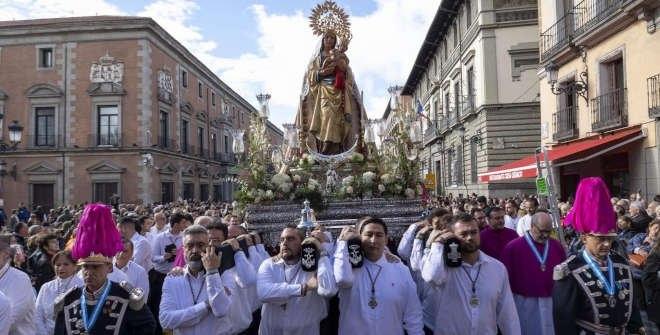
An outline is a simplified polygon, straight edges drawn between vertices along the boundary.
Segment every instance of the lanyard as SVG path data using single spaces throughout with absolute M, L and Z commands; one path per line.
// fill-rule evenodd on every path
M 193 300 L 193 304 L 196 305 L 200 295 L 205 285 L 205 284 L 203 281 L 196 295 L 194 294 L 190 277 L 187 278 L 187 279 L 189 286 L 191 295 Z M 188 275 L 191 276 L 193 275 Z
M 368 275 L 371 285 L 371 295 L 374 296 L 375 296 L 375 284 L 381 272 L 382 268 L 380 265 L 376 264 L 373 265 L 376 265 L 378 268 L 378 270 L 375 276 L 375 278 L 373 278 L 368 266 L 365 266 L 366 272 L 367 270 Z
M 291 284 L 299 272 L 301 267 L 300 266 L 296 266 L 296 270 L 291 278 L 289 279 L 285 278 L 287 277 L 286 272 L 287 268 L 285 264 L 283 262 L 283 272 L 285 281 L 287 284 Z
M 615 293 L 616 289 L 614 281 L 614 274 L 613 265 L 611 260 L 609 256 L 607 258 L 607 265 L 609 281 L 606 280 L 600 268 L 600 266 L 596 265 L 592 258 L 585 249 L 582 253 L 582 256 L 589 266 L 593 272 L 603 284 L 606 291 L 608 295 L 613 296 Z
M 549 248 L 549 244 L 547 240 L 545 241 L 544 248 L 543 256 L 542 257 L 533 242 L 529 232 L 526 232 L 524 236 L 527 243 L 541 265 L 542 269 L 544 270 L 548 255 Z
M 471 283 L 471 291 L 473 296 L 476 295 L 476 284 L 478 280 L 480 273 L 482 264 L 479 264 L 476 277 L 473 279 L 466 267 L 462 267 L 469 279 Z
M 108 295 L 111 287 L 110 281 L 106 281 L 105 287 L 102 293 L 93 310 L 91 321 L 89 318 L 88 320 L 87 307 L 87 300 L 84 291 L 81 295 L 81 311 L 83 322 L 86 332 L 90 332 L 98 318 Z

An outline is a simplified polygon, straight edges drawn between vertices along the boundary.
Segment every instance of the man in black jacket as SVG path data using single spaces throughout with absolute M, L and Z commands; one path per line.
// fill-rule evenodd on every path
M 643 207 L 642 203 L 638 201 L 635 201 L 631 203 L 629 211 L 632 222 L 631 230 L 635 231 L 637 233 L 645 233 L 647 230 L 649 224 L 653 219 L 648 215 Z

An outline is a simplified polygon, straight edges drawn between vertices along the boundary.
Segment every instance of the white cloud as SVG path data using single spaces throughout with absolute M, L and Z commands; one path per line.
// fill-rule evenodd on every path
M 255 94 L 262 91 L 271 92 L 271 121 L 277 125 L 293 121 L 297 108 L 304 71 L 318 43 L 318 37 L 313 36 L 308 23 L 309 8 L 287 15 L 272 14 L 264 5 L 255 5 L 250 8 L 256 22 L 258 50 L 245 53 L 235 58 L 225 58 L 218 56 L 218 42 L 206 37 L 202 28 L 192 23 L 193 15 L 201 9 L 193 0 L 155 0 L 136 13 L 127 13 L 108 1 L 102 0 L 69 1 L 63 0 L 0 0 L 0 20 L 89 15 L 135 15 L 152 17 L 163 27 L 237 92 L 256 106 Z M 387 87 L 394 84 L 403 84 L 407 78 L 420 46 L 441 0 L 412 1 L 408 0 L 375 0 L 377 6 L 375 12 L 362 16 L 351 16 L 353 39 L 349 48 L 348 54 L 357 83 L 364 93 L 364 102 L 370 118 L 381 117 L 387 102 Z
M 118 7 L 104 0 L 89 0 L 81 1 L 59 0 L 0 0 L 0 20 L 16 20 L 42 18 L 79 16 L 108 15 L 128 15 Z
M 264 6 L 258 5 L 252 7 L 258 26 L 258 40 L 259 50 L 255 53 L 246 53 L 235 59 L 219 59 L 210 66 L 219 73 L 222 79 L 249 100 L 254 101 L 254 93 L 264 89 L 272 94 L 271 107 L 273 122 L 279 125 L 292 121 L 296 113 L 304 71 L 318 41 L 318 37 L 313 36 L 308 25 L 307 13 L 297 12 L 292 15 L 280 15 L 270 14 Z M 381 117 L 387 102 L 387 87 L 393 84 L 403 84 L 407 78 L 422 41 L 439 4 L 439 0 L 418 1 L 398 0 L 377 0 L 377 10 L 367 16 L 351 16 L 353 37 L 348 54 L 359 87 L 364 91 L 364 102 L 370 118 Z

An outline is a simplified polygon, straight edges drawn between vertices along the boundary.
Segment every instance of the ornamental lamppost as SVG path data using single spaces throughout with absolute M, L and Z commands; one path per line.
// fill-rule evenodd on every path
M 9 134 L 9 143 L 5 143 L 4 140 L 0 139 L 0 152 L 15 151 L 17 147 L 17 145 L 21 142 L 22 138 L 22 132 L 24 127 L 19 124 L 17 120 L 13 120 L 11 124 L 8 126 Z M 3 120 L 3 115 L 0 113 L 0 120 Z

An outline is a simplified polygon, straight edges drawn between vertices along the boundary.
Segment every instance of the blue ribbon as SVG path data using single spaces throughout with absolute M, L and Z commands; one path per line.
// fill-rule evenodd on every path
M 611 296 L 615 295 L 616 289 L 614 279 L 614 275 L 613 264 L 608 254 L 607 257 L 607 264 L 609 281 L 606 280 L 604 275 L 600 269 L 600 266 L 596 265 L 592 258 L 585 249 L 582 253 L 582 256 L 589 266 L 593 272 L 603 284 L 607 294 Z
M 547 260 L 549 248 L 549 241 L 548 243 L 547 239 L 544 245 L 544 252 L 542 257 L 533 242 L 529 233 L 530 232 L 526 232 L 524 236 L 527 243 L 541 265 L 543 269 L 544 266 L 545 268 L 545 264 Z
M 86 332 L 90 332 L 92 328 L 97 320 L 102 309 L 111 287 L 110 281 L 107 281 L 104 289 L 101 295 L 94 308 L 91 320 L 88 319 L 87 310 L 87 300 L 84 291 L 81 297 L 81 311 L 82 317 Z

